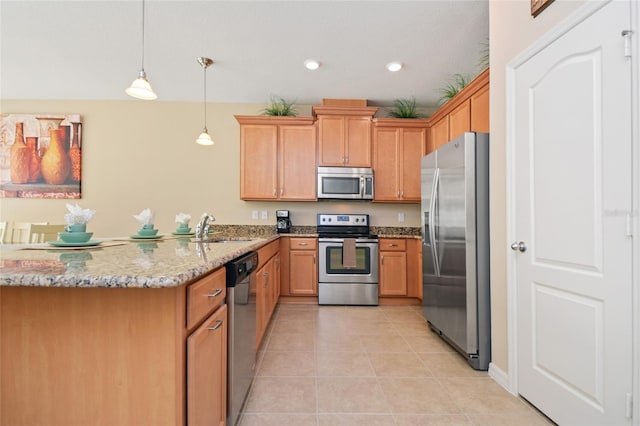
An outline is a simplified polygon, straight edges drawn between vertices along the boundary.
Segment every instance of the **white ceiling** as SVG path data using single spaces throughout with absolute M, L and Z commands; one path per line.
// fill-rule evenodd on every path
M 480 59 L 488 41 L 489 25 L 488 0 L 408 1 L 242 1 L 146 0 L 145 51 L 144 67 L 159 101 L 203 101 L 203 71 L 195 58 L 206 55 L 216 62 L 207 71 L 207 102 L 266 103 L 273 94 L 300 104 L 319 104 L 323 98 L 363 98 L 378 106 L 390 105 L 394 99 L 415 96 L 420 106 L 434 106 L 441 95 L 439 90 L 455 72 L 474 77 L 480 70 Z M 62 1 L 0 0 L 0 99 L 130 100 L 123 91 L 137 75 L 141 64 L 141 0 L 97 1 Z M 302 62 L 309 57 L 319 60 L 323 64 L 315 73 L 305 69 Z M 406 67 L 396 74 L 385 71 L 385 63 L 400 60 Z

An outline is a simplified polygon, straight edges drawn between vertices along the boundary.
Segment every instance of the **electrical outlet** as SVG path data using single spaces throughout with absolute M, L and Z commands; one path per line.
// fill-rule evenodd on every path
M 252 219 L 255 220 L 259 219 L 259 215 L 257 210 L 253 210 L 255 211 L 252 211 Z
M 266 211 L 262 211 L 261 214 L 261 219 L 263 220 L 267 220 L 268 218 L 268 212 Z
M 399 212 L 398 215 L 398 222 L 404 222 L 405 220 L 405 214 L 403 212 Z

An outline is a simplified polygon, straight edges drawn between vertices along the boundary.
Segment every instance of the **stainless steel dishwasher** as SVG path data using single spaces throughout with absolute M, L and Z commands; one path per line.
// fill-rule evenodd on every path
M 247 396 L 255 375 L 256 359 L 256 304 L 255 295 L 250 294 L 251 281 L 256 277 L 254 273 L 258 264 L 258 252 L 250 252 L 227 263 L 226 270 L 228 317 L 227 398 L 227 425 L 232 426 L 236 425 L 241 410 Z

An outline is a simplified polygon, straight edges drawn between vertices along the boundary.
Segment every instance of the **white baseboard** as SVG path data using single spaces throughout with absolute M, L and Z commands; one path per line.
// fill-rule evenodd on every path
M 517 395 L 514 389 L 511 389 L 509 375 L 492 363 L 489 363 L 488 375 L 495 380 L 495 381 L 509 392 L 515 395 Z

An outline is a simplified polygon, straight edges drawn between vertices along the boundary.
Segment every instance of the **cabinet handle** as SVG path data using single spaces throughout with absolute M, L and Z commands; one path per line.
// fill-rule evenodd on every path
M 207 297 L 209 297 L 213 298 L 218 296 L 222 293 L 223 289 L 216 289 L 216 291 L 212 294 L 208 294 Z
M 314 254 L 313 259 L 313 263 L 315 266 L 316 262 L 316 257 Z
M 306 246 L 309 244 L 305 242 L 301 242 L 297 244 L 300 246 Z
M 397 244 L 389 243 L 388 246 L 391 247 L 397 247 Z
M 400 191 L 398 191 L 397 194 L 397 198 L 400 198 Z
M 214 331 L 221 327 L 223 323 L 223 320 L 216 320 L 216 325 L 207 329 L 210 331 Z
M 277 190 L 275 187 L 273 190 L 273 196 L 277 196 Z
M 284 189 L 282 188 L 280 188 L 280 196 L 283 196 L 284 192 Z
M 382 266 L 384 263 L 384 256 L 381 256 L 380 259 Z

